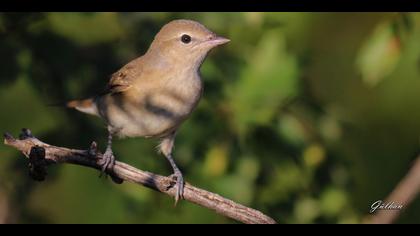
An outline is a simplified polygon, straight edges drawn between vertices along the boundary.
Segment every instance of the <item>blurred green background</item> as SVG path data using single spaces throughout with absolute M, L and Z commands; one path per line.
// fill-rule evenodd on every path
M 97 118 L 70 110 L 46 106 L 50 104 L 87 96 L 102 90 L 112 73 L 131 60 L 143 54 L 160 28 L 172 19 L 185 18 L 199 21 L 218 34 L 230 38 L 230 43 L 211 52 L 201 68 L 205 86 L 204 96 L 195 112 L 179 131 L 174 152 L 174 156 L 188 182 L 262 211 L 282 223 L 358 223 L 363 220 L 373 202 L 385 198 L 407 171 L 419 152 L 420 142 L 420 14 L 412 13 L 254 13 L 0 13 L 0 131 L 17 135 L 23 127 L 30 128 L 37 137 L 49 144 L 84 149 L 95 139 L 104 150 L 106 135 L 105 124 Z M 71 165 L 52 166 L 45 182 L 35 182 L 28 177 L 27 161 L 14 149 L 0 144 L 0 223 L 235 223 L 208 210 L 184 201 L 173 208 L 173 199 L 145 188 L 128 183 L 116 186 L 108 179 L 98 178 L 98 171 Z M 172 174 L 166 159 L 155 152 L 156 140 L 138 138 L 114 141 L 114 151 L 118 159 L 145 170 L 165 175 Z M 420 223 L 420 201 L 416 200 L 400 216 L 398 223 Z

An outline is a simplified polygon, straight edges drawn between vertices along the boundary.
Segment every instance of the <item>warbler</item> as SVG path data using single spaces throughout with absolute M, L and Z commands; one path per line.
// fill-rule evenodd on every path
M 69 101 L 67 106 L 82 112 L 98 116 L 106 122 L 108 130 L 108 144 L 101 163 L 102 171 L 112 170 L 115 160 L 112 149 L 112 140 L 114 135 L 121 138 L 128 137 L 160 138 L 159 150 L 169 162 L 173 170 L 173 175 L 176 179 L 176 188 L 175 203 L 183 197 L 184 179 L 172 156 L 175 136 L 180 126 L 190 115 L 197 105 L 202 95 L 203 89 L 203 84 L 200 74 L 200 68 L 209 51 L 218 46 L 229 42 L 229 39 L 218 36 L 200 23 L 190 20 L 181 19 L 172 21 L 163 26 L 156 35 L 149 48 L 145 54 L 133 60 L 112 75 L 104 92 L 86 99 Z

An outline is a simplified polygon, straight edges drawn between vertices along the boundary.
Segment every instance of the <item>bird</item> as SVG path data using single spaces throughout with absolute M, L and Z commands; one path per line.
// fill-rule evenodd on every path
M 165 24 L 155 36 L 145 54 L 131 61 L 112 75 L 103 92 L 96 94 L 85 99 L 67 101 L 66 106 L 88 114 L 98 116 L 105 121 L 108 133 L 107 146 L 100 163 L 102 173 L 112 169 L 115 163 L 115 157 L 112 150 L 112 141 L 114 136 L 121 138 L 139 137 L 159 139 L 158 151 L 165 157 L 171 166 L 173 171 L 172 177 L 176 180 L 175 204 L 183 198 L 184 188 L 184 180 L 183 175 L 173 159 L 172 152 L 176 135 L 181 125 L 191 114 L 198 104 L 203 93 L 203 83 L 200 73 L 200 68 L 209 51 L 218 46 L 228 43 L 229 39 L 217 35 L 195 20 L 177 19 Z

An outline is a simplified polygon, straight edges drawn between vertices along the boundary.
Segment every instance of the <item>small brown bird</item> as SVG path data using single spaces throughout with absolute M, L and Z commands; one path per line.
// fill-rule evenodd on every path
M 104 154 L 102 166 L 102 172 L 113 168 L 115 160 L 112 150 L 112 138 L 115 134 L 120 137 L 153 137 L 161 139 L 159 150 L 167 159 L 172 167 L 177 181 L 176 186 L 177 190 L 175 198 L 175 202 L 182 198 L 184 185 L 183 176 L 172 158 L 172 151 L 176 133 L 181 124 L 191 113 L 197 105 L 201 97 L 203 88 L 199 70 L 207 54 L 211 49 L 231 41 L 225 38 L 218 36 L 199 23 L 191 20 L 174 20 L 165 25 L 157 34 L 147 52 L 142 56 L 130 62 L 112 75 L 105 92 L 85 100 L 76 100 L 68 102 L 67 106 L 83 112 L 101 117 L 106 121 L 108 128 L 108 145 Z

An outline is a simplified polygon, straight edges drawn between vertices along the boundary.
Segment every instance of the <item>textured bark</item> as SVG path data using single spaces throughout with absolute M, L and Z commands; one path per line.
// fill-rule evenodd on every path
M 23 153 L 29 160 L 30 176 L 35 179 L 40 181 L 44 180 L 47 173 L 47 166 L 53 164 L 62 164 L 67 163 L 94 168 L 95 169 L 101 169 L 99 163 L 102 157 L 102 153 L 98 152 L 95 141 L 87 150 L 80 150 L 72 149 L 50 145 L 43 142 L 32 136 L 29 129 L 24 129 L 19 139 L 15 139 L 11 134 L 4 134 L 4 143 L 17 149 Z M 215 211 L 220 214 L 244 223 L 259 224 L 273 224 L 277 223 L 273 219 L 254 209 L 247 207 L 225 198 L 217 194 L 201 189 L 186 183 L 183 198 L 188 201 Z M 113 170 L 106 171 L 116 183 L 122 183 L 122 180 L 139 184 L 157 191 L 171 196 L 175 196 L 175 188 L 173 188 L 175 181 L 171 178 L 140 170 L 122 162 L 116 161 Z

